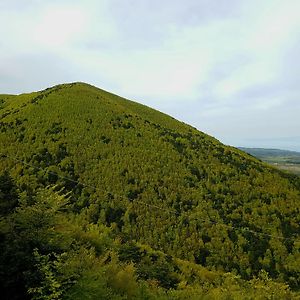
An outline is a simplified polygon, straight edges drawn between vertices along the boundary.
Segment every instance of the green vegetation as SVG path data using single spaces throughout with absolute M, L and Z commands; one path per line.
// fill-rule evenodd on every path
M 252 148 L 245 148 L 242 147 L 238 148 L 260 159 L 265 162 L 269 163 L 278 168 L 295 174 L 300 175 L 300 154 L 299 152 L 291 151 L 276 149 Z
M 290 299 L 299 297 L 300 275 L 300 181 L 299 177 L 282 172 L 237 149 L 225 146 L 215 139 L 162 113 L 83 83 L 73 83 L 53 87 L 40 92 L 15 96 L 0 95 L 0 244 L 1 258 L 0 285 L 6 299 Z

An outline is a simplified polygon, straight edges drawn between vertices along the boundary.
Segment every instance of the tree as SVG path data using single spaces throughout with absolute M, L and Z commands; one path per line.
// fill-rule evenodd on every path
M 0 216 L 5 216 L 12 212 L 12 211 L 18 204 L 18 196 L 17 187 L 14 182 L 13 180 L 7 171 L 3 171 L 5 172 L 1 175 L 0 176 Z
M 13 207 L 8 205 L 4 206 L 6 215 L 1 218 L 0 227 L 0 249 L 1 253 L 0 260 L 0 288 L 3 292 L 2 296 L 6 299 L 27 299 L 27 287 L 34 282 L 39 280 L 36 275 L 36 271 L 34 265 L 34 259 L 33 250 L 37 249 L 46 254 L 62 247 L 61 237 L 55 232 L 55 228 L 61 224 L 59 220 L 60 216 L 59 212 L 65 205 L 67 201 L 65 197 L 60 195 L 51 188 L 40 191 L 35 198 L 33 203 L 27 199 L 21 199 L 18 207 L 12 213 L 8 214 L 8 207 Z M 5 188 L 4 190 L 8 196 L 4 199 L 10 199 L 9 203 L 17 203 L 18 195 L 14 193 L 14 185 L 5 174 L 2 178 L 2 184 Z

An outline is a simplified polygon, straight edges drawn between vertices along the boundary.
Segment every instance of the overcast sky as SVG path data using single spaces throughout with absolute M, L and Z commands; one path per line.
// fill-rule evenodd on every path
M 124 0 L 40 0 L 0 0 L 0 93 L 11 93 L 16 94 L 38 90 L 60 83 L 78 81 L 86 82 L 158 109 L 196 127 L 201 130 L 214 136 L 225 143 L 237 146 L 270 147 L 300 150 L 300 0 Z

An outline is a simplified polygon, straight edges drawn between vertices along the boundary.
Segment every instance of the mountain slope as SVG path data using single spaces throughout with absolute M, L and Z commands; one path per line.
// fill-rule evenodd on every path
M 299 288 L 300 268 L 299 253 L 300 213 L 300 185 L 299 178 L 279 172 L 238 149 L 225 146 L 215 139 L 162 113 L 83 83 L 74 83 L 56 86 L 43 91 L 15 96 L 0 95 L 0 152 L 2 156 L 0 163 L 0 170 L 9 170 L 19 187 L 29 195 L 34 195 L 37 189 L 50 185 L 56 185 L 70 192 L 73 213 L 86 215 L 90 223 L 98 223 L 110 226 L 123 242 L 136 241 L 179 258 L 222 271 L 234 271 L 245 279 L 250 279 L 264 270 L 272 277 L 288 283 L 295 289 Z

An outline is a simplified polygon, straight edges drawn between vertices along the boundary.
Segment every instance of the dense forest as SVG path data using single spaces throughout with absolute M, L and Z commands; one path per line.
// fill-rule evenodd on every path
M 83 83 L 62 84 L 39 92 L 17 95 L 0 95 L 0 283 L 5 299 L 262 299 L 290 299 L 299 297 L 300 277 L 300 178 L 276 169 L 237 149 L 225 145 L 190 126 L 152 109 Z

